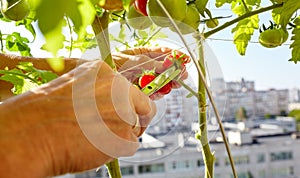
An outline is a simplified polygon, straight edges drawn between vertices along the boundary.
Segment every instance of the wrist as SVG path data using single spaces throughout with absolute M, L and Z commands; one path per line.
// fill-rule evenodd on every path
M 34 114 L 27 112 L 30 108 L 30 104 L 23 104 L 19 107 L 16 107 L 16 104 L 12 101 L 8 100 L 0 105 L 0 114 L 1 112 L 0 121 L 0 156 L 2 160 L 0 168 L 0 177 L 7 177 L 5 178 L 15 177 L 34 178 L 45 177 L 49 174 L 47 171 L 50 165 L 51 165 L 48 156 L 45 152 L 44 146 L 40 144 L 40 140 L 36 139 L 36 135 L 39 135 L 38 131 L 43 129 L 35 129 L 34 127 L 38 128 L 40 126 L 35 125 L 33 121 L 35 117 Z M 33 118 L 28 121 L 31 124 L 25 124 L 27 118 Z

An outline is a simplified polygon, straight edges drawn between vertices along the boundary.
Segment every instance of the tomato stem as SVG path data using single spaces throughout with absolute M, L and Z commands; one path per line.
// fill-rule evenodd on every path
M 111 55 L 110 45 L 109 40 L 108 26 L 109 22 L 109 15 L 110 15 L 106 10 L 102 15 L 101 17 L 100 17 L 96 15 L 94 20 L 92 24 L 92 27 L 96 37 L 97 43 L 99 47 L 101 57 L 112 69 L 116 70 L 116 67 Z
M 278 8 L 283 6 L 283 3 L 279 4 L 274 4 L 267 7 L 261 8 L 257 10 L 253 11 L 250 11 L 232 20 L 227 22 L 220 26 L 207 32 L 202 35 L 206 38 L 207 38 L 212 35 L 220 31 L 221 31 L 226 28 L 244 19 L 252 16 L 258 14 L 271 10 Z
M 100 54 L 103 60 L 114 70 L 116 70 L 116 66 L 112 58 L 110 47 L 109 38 L 108 28 L 109 20 L 109 14 L 106 10 L 102 15 L 101 17 L 100 17 L 96 15 L 95 19 L 92 24 L 92 27 L 96 37 L 98 46 L 99 46 Z M 122 178 L 122 176 L 120 168 L 118 159 L 113 160 L 113 161 L 106 164 L 107 169 L 109 174 L 111 178 Z

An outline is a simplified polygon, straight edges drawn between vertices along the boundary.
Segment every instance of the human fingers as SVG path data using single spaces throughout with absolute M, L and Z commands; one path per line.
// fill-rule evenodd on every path
M 136 88 L 137 87 L 132 86 L 130 92 L 130 94 L 132 101 L 133 106 L 136 113 L 137 113 L 139 117 L 134 129 L 137 130 L 138 130 L 137 136 L 140 136 L 145 130 L 149 124 L 156 113 L 156 106 L 154 102 L 146 95 Z

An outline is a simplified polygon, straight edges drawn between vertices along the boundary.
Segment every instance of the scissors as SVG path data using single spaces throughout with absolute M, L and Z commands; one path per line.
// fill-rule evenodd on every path
M 141 89 L 145 94 L 149 96 L 151 95 L 160 89 L 171 81 L 179 76 L 181 72 L 181 69 L 175 65 L 173 65 L 166 70 L 160 74 L 153 80 L 143 88 Z

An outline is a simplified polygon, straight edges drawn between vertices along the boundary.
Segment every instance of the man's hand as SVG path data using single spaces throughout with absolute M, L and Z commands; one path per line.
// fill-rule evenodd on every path
M 143 132 L 155 113 L 155 107 L 152 101 L 140 91 L 134 87 L 122 76 L 113 72 L 108 65 L 101 61 L 93 61 L 84 63 L 74 70 L 61 76 L 45 85 L 31 91 L 7 100 L 0 107 L 0 111 L 1 115 L 0 120 L 0 135 L 1 157 L 4 158 L 0 170 L 0 175 L 7 177 L 36 177 L 58 175 L 69 172 L 76 172 L 91 169 L 103 164 L 117 157 L 133 155 L 139 147 L 138 138 Z

